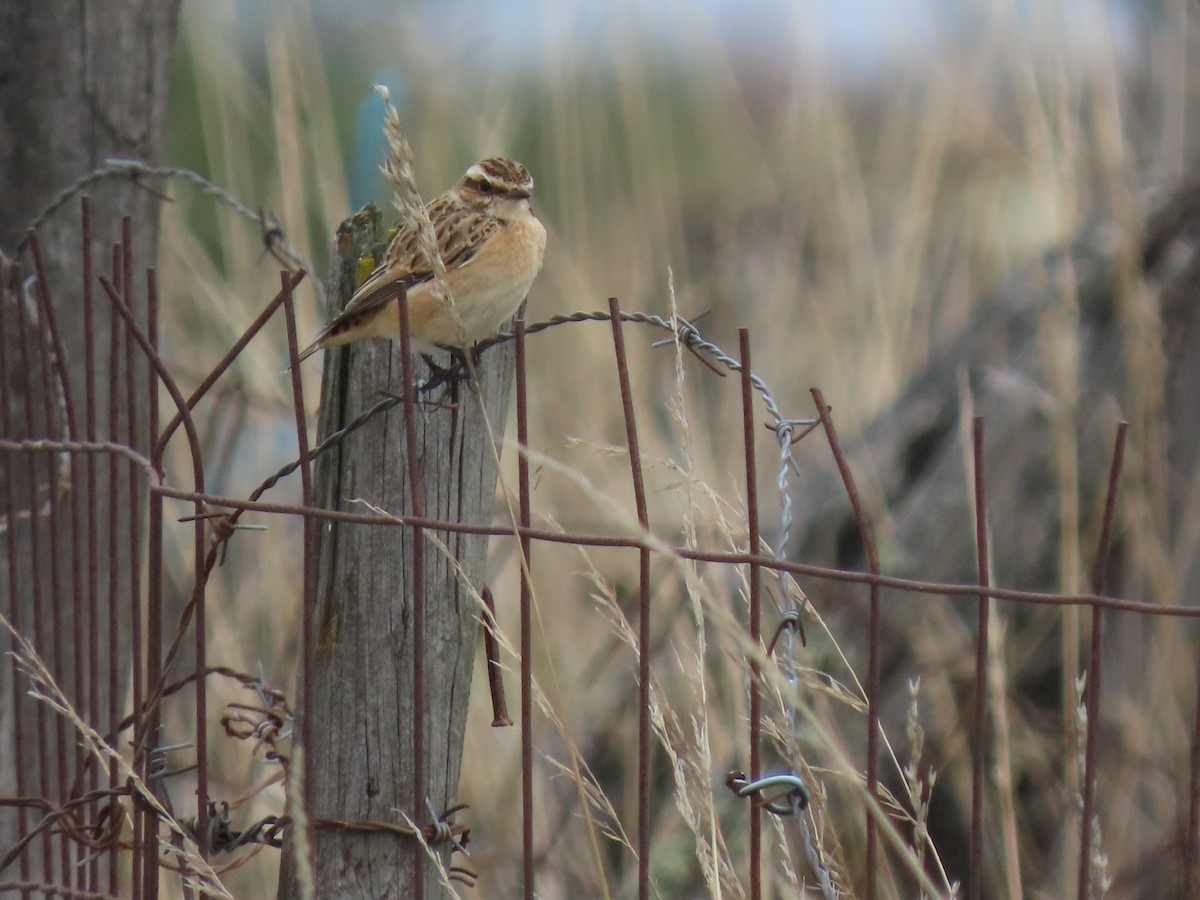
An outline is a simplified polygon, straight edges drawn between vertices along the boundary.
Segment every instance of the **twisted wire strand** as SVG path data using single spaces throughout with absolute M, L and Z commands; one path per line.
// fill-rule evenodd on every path
M 323 303 L 326 295 L 324 284 L 312 274 L 314 270 L 309 261 L 286 241 L 277 222 L 260 211 L 253 210 L 231 193 L 190 169 L 167 166 L 153 166 L 136 159 L 107 158 L 105 162 L 62 189 L 48 202 L 29 224 L 30 229 L 37 229 L 66 203 L 92 185 L 111 178 L 126 177 L 136 181 L 143 177 L 185 182 L 242 217 L 256 224 L 261 229 L 265 246 L 275 256 L 290 267 L 304 269 Z
M 740 372 L 742 368 L 740 361 L 727 355 L 719 346 L 704 338 L 693 324 L 682 318 L 676 320 L 654 314 L 639 312 L 623 312 L 619 315 L 623 321 L 651 325 L 676 333 L 684 347 L 698 355 L 702 354 L 710 360 L 719 363 L 732 372 Z M 537 333 L 556 326 L 585 321 L 610 321 L 611 317 L 608 311 L 581 312 L 555 316 L 549 319 L 527 325 L 525 330 L 527 335 Z M 780 410 L 769 388 L 757 374 L 751 372 L 750 379 L 753 386 L 762 398 L 765 407 L 777 426 L 788 422 Z M 480 350 L 515 339 L 515 332 L 503 331 L 477 345 Z
M 377 415 L 403 402 L 402 397 L 389 395 L 361 413 L 310 451 L 306 459 L 291 461 L 267 479 L 254 492 L 255 500 L 305 462 L 310 462 L 339 444 Z M 740 362 L 724 353 L 719 346 L 703 338 L 691 323 L 681 319 L 678 323 L 657 315 L 638 312 L 622 312 L 619 317 L 626 322 L 650 325 L 675 332 L 686 347 L 694 353 L 703 353 L 735 372 L 741 372 Z M 768 387 L 759 376 L 751 372 L 751 382 L 762 398 L 765 407 L 775 421 L 781 444 L 781 456 L 785 466 L 791 464 L 791 424 L 782 415 Z M 609 312 L 594 311 L 557 316 L 526 326 L 526 334 L 538 333 L 553 327 L 587 321 L 610 321 Z M 514 339 L 516 333 L 505 331 L 479 343 L 476 347 L 481 351 Z M 791 505 L 785 495 L 786 527 L 790 529 Z M 786 471 L 780 473 L 778 484 L 786 490 L 787 478 Z

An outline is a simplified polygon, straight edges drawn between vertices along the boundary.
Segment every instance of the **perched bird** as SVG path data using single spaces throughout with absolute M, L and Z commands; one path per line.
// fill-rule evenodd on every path
M 449 298 L 440 297 L 435 286 L 432 262 L 421 249 L 418 223 L 410 218 L 393 238 L 381 263 L 356 291 L 343 311 L 324 327 L 314 342 L 299 355 L 301 361 L 322 349 L 369 337 L 399 338 L 400 285 L 406 290 L 412 348 L 427 353 L 439 345 L 464 350 L 495 333 L 521 305 L 542 265 L 547 233 L 529 205 L 533 181 L 523 164 L 504 158 L 488 158 L 470 167 L 456 186 L 425 205 L 445 268 Z

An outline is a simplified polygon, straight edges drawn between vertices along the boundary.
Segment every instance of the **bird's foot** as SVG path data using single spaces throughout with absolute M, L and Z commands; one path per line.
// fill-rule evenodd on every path
M 446 387 L 437 397 L 424 396 L 425 388 L 425 380 L 418 380 L 413 391 L 407 395 L 380 389 L 379 394 L 402 403 L 416 402 L 423 415 L 427 415 L 430 410 L 439 409 L 449 409 L 454 410 L 458 408 L 458 403 L 456 398 L 452 396 L 450 389 Z
M 439 365 L 430 354 L 420 354 L 429 369 L 429 376 L 421 381 L 419 389 L 421 393 L 427 393 L 443 385 L 453 387 L 469 378 L 470 374 L 465 360 L 462 356 L 460 351 L 451 351 L 451 358 L 450 365 L 446 366 Z

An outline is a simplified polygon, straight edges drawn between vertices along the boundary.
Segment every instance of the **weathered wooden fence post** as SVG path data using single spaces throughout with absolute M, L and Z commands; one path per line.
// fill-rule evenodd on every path
M 317 596 L 314 612 L 314 682 L 302 687 L 299 716 L 309 718 L 312 816 L 343 821 L 402 821 L 400 811 L 419 823 L 428 823 L 428 811 L 414 807 L 413 568 L 414 530 L 409 528 L 323 523 L 319 526 Z M 478 604 L 455 570 L 458 565 L 478 590 L 486 562 L 487 537 L 439 532 L 454 560 L 423 537 L 424 685 L 422 709 L 424 794 L 439 812 L 455 803 L 479 615 Z M 488 350 L 479 369 L 480 393 L 462 385 L 457 409 L 416 410 L 416 453 L 423 515 L 441 519 L 486 523 L 492 512 L 498 468 L 484 421 L 485 411 L 497 441 L 502 439 L 512 382 L 512 344 Z M 370 513 L 357 499 L 398 515 L 413 512 L 404 431 L 404 408 L 399 405 L 376 417 L 317 460 L 314 471 L 315 502 L 324 508 Z M 419 852 L 415 840 L 387 833 L 326 827 L 314 830 L 313 856 L 317 897 L 443 897 L 435 866 L 425 857 L 419 864 L 422 887 L 416 883 Z M 398 342 L 367 340 L 327 353 L 317 441 L 335 432 L 381 398 L 381 391 L 404 393 Z M 340 307 L 351 297 L 358 256 L 371 248 L 380 259 L 386 236 L 379 213 L 369 206 L 341 228 L 329 294 Z M 285 854 L 279 896 L 297 896 L 290 854 Z

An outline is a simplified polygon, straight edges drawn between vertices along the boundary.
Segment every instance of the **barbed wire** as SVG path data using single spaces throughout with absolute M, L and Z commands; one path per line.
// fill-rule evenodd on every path
M 709 362 L 703 354 L 734 372 L 741 372 L 742 368 L 740 361 L 728 355 L 716 344 L 704 338 L 694 324 L 682 317 L 666 317 L 642 312 L 624 313 L 620 315 L 622 321 L 652 325 L 675 333 L 683 346 L 704 362 Z M 528 336 L 560 325 L 588 321 L 611 321 L 611 314 L 607 311 L 593 311 L 554 316 L 546 320 L 526 325 L 525 331 Z M 750 379 L 755 389 L 761 396 L 767 410 L 776 424 L 792 421 L 785 418 L 768 386 L 757 374 L 751 372 Z M 475 345 L 480 352 L 492 347 L 515 339 L 515 331 L 504 331 Z
M 340 444 L 351 434 L 364 426 L 376 416 L 405 402 L 403 395 L 387 394 L 340 429 L 330 434 L 305 457 L 292 460 L 271 475 L 252 492 L 251 499 L 257 500 L 282 479 Z M 682 344 L 696 355 L 707 353 L 713 360 L 736 372 L 742 371 L 740 362 L 724 353 L 719 346 L 703 338 L 691 323 L 681 318 L 676 325 L 669 319 L 653 314 L 637 312 L 622 312 L 619 317 L 626 322 L 650 325 L 672 331 L 678 335 Z M 793 444 L 791 427 L 802 420 L 791 420 L 784 418 L 770 390 L 760 377 L 751 372 L 751 382 L 762 397 L 764 405 L 774 420 L 776 434 L 780 435 L 781 455 L 785 466 L 792 463 L 790 448 Z M 609 312 L 594 311 L 554 317 L 528 325 L 526 334 L 538 333 L 558 326 L 587 321 L 609 321 L 611 316 Z M 505 331 L 475 345 L 479 352 L 515 339 L 515 332 Z M 791 503 L 785 499 L 783 529 L 785 537 L 791 523 Z M 777 482 L 786 491 L 787 472 L 782 471 Z M 226 528 L 219 532 L 223 539 L 230 535 Z
M 252 209 L 233 194 L 193 170 L 171 166 L 153 166 L 136 159 L 107 158 L 104 162 L 61 190 L 45 205 L 28 225 L 28 229 L 35 230 L 70 200 L 95 184 L 111 178 L 128 178 L 138 183 L 140 178 L 155 178 L 182 182 L 190 185 L 259 227 L 265 249 L 282 264 L 293 269 L 305 269 L 323 305 L 326 295 L 325 283 L 313 275 L 314 268 L 303 255 L 288 243 L 278 222 L 262 210 Z M 172 198 L 151 191 L 165 201 Z

